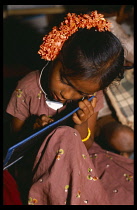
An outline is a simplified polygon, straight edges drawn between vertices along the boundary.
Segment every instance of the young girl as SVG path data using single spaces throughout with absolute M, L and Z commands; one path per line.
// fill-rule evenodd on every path
M 132 176 L 132 165 L 129 160 L 122 159 L 116 154 L 109 154 L 101 150 L 94 142 L 94 130 L 98 112 L 103 106 L 102 91 L 115 80 L 119 80 L 123 77 L 124 67 L 124 50 L 119 40 L 110 31 L 110 23 L 100 14 L 95 11 L 90 14 L 78 15 L 69 13 L 64 21 L 61 23 L 59 28 L 54 27 L 50 33 L 43 38 L 44 42 L 40 47 L 39 53 L 47 62 L 42 71 L 34 71 L 30 73 L 19 82 L 17 87 L 12 96 L 7 108 L 7 112 L 13 116 L 11 126 L 13 132 L 19 135 L 23 130 L 28 119 L 33 115 L 38 116 L 33 125 L 33 129 L 39 128 L 53 121 L 55 117 L 69 105 L 73 102 L 77 103 L 80 108 L 80 110 L 73 114 L 71 121 L 66 122 L 66 126 L 60 126 L 53 130 L 44 140 L 37 154 L 33 168 L 33 181 L 29 191 L 29 204 L 44 205 L 63 205 L 67 204 L 72 205 L 87 205 L 133 204 L 133 197 L 131 193 L 133 190 L 132 185 L 133 181 L 127 184 L 124 174 L 129 173 L 127 176 Z M 121 187 L 121 183 L 125 183 L 128 192 L 120 191 L 120 197 L 117 189 Z M 118 171 L 117 178 L 119 183 L 115 182 L 113 177 L 114 170 Z M 90 103 L 87 99 L 93 95 L 97 95 Z M 115 161 L 123 163 L 122 168 Z M 108 169 L 109 162 L 111 162 L 111 167 Z M 112 162 L 113 157 L 116 160 Z M 104 160 L 103 164 L 101 168 L 103 158 Z

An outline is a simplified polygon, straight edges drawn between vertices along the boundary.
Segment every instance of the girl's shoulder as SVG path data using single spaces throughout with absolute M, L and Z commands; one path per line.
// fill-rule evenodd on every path
M 38 90 L 40 89 L 39 82 L 40 71 L 38 70 L 34 70 L 36 71 L 33 71 L 29 73 L 21 79 L 18 81 L 18 87 L 21 89 L 32 91 L 36 91 L 38 88 Z

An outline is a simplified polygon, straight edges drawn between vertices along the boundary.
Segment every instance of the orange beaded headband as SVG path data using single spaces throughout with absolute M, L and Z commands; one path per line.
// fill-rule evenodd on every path
M 89 29 L 93 27 L 95 27 L 98 31 L 102 32 L 103 31 L 110 31 L 110 29 L 111 23 L 109 22 L 105 19 L 103 14 L 97 14 L 97 11 L 94 11 L 89 14 L 77 15 L 74 13 L 68 13 L 67 16 L 63 22 L 62 21 L 59 27 L 53 27 L 51 32 L 49 32 L 49 34 L 44 36 L 42 45 L 40 45 L 40 49 L 38 52 L 39 55 L 40 53 L 41 58 L 49 61 L 54 60 L 59 53 L 65 41 L 74 33 L 80 28 L 85 28 Z

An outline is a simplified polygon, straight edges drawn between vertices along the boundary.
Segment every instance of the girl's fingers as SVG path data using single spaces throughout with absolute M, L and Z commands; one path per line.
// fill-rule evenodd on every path
M 50 118 L 45 115 L 41 115 L 40 118 L 42 123 L 48 122 L 47 123 L 53 122 L 53 119 Z
M 72 117 L 74 123 L 78 125 L 82 124 L 82 122 L 76 113 L 74 113 Z
M 94 112 L 94 108 L 96 104 L 96 100 L 92 101 L 94 102 L 89 102 L 86 98 L 85 100 L 79 102 L 80 111 L 79 109 L 76 113 L 75 112 L 73 116 L 73 120 L 76 124 L 80 124 L 84 122 L 90 118 L 93 114 Z
M 40 126 L 39 127 L 45 126 L 45 125 L 49 123 L 46 121 L 42 121 L 42 120 L 38 118 L 37 120 L 36 118 L 36 124 Z
M 91 102 L 91 103 L 93 107 L 94 108 L 95 108 L 97 100 L 97 99 L 98 98 L 94 97 Z
M 47 121 L 47 123 L 50 118 L 45 115 L 40 115 L 40 120 L 43 121 Z
M 35 124 L 34 122 L 33 129 L 41 128 L 40 127 L 40 125 L 36 122 Z
M 87 117 L 88 118 L 94 113 L 94 109 L 91 102 L 90 102 L 86 99 L 83 101 L 79 102 L 79 104 L 80 110 L 78 111 L 82 110 L 83 112 Z
M 45 115 L 40 115 L 40 117 L 36 119 L 36 123 L 34 123 L 38 126 L 36 127 L 42 127 L 54 121 L 53 120 L 53 119 L 50 118 Z

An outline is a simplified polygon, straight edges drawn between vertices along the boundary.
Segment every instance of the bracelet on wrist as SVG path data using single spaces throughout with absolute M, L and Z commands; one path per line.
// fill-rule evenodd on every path
M 82 139 L 82 143 L 83 142 L 87 141 L 90 137 L 91 136 L 91 132 L 89 128 L 88 129 L 88 134 L 86 138 Z

